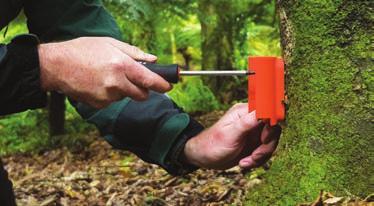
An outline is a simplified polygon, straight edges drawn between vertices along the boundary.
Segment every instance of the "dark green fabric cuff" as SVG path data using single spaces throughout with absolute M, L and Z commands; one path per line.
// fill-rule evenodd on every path
M 38 38 L 34 35 L 19 35 L 12 39 L 11 43 L 6 46 L 6 48 L 2 47 L 2 58 L 0 62 L 0 92 L 1 96 L 0 107 L 0 115 L 9 114 L 24 111 L 28 109 L 32 109 L 44 107 L 47 102 L 47 97 L 46 92 L 42 90 L 41 86 L 40 77 L 39 58 L 37 46 L 38 46 L 39 42 Z
M 186 144 L 190 139 L 195 137 L 198 134 L 204 130 L 204 128 L 202 125 L 192 118 L 191 117 L 188 125 L 179 136 L 169 152 L 165 159 L 165 164 L 167 169 L 168 167 L 168 172 L 173 175 L 185 175 L 194 171 L 198 169 L 198 167 L 187 162 L 186 161 L 184 157 L 184 149 Z
M 166 168 L 166 156 L 171 150 L 176 141 L 180 136 L 182 132 L 187 126 L 189 124 L 190 120 L 189 116 L 185 113 L 180 113 L 173 116 L 167 121 L 163 125 L 157 133 L 153 142 L 152 143 L 149 153 L 150 158 L 152 158 L 155 162 L 159 162 L 162 167 Z

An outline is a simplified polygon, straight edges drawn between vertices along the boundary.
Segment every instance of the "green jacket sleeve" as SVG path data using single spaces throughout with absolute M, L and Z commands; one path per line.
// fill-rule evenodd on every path
M 61 40 L 66 40 L 83 36 L 108 36 L 121 40 L 121 33 L 114 19 L 105 9 L 100 0 L 40 0 L 34 1 L 30 0 L 25 2 L 24 9 L 27 20 L 28 27 L 30 32 L 37 35 L 41 41 L 46 42 Z
M 157 164 L 161 166 L 171 174 L 176 175 L 184 174 L 192 171 L 197 168 L 184 163 L 179 160 L 180 155 L 183 150 L 186 141 L 198 134 L 204 129 L 202 126 L 187 114 L 182 111 L 170 98 L 163 94 L 151 92 L 148 100 L 143 102 L 139 102 L 126 98 L 113 104 L 105 109 L 100 110 L 96 110 L 80 103 L 75 103 L 75 107 L 88 122 L 95 124 L 107 141 L 116 148 L 128 150 L 134 153 L 145 161 Z
M 96 110 L 84 104 L 72 101 L 73 104 L 84 119 L 96 125 L 106 140 L 116 148 L 130 150 L 147 162 L 158 164 L 172 174 L 177 175 L 187 173 L 197 168 L 179 161 L 179 157 L 187 140 L 203 130 L 203 127 L 180 109 L 165 95 L 152 92 L 149 99 L 144 102 L 137 102 L 127 98 L 117 102 L 102 110 Z M 96 0 L 39 0 L 37 1 L 26 1 L 25 6 L 25 13 L 28 19 L 28 25 L 30 32 L 38 35 L 41 40 L 45 42 L 59 40 L 64 40 L 84 36 L 109 36 L 117 39 L 121 39 L 121 34 L 112 16 L 105 10 L 100 1 Z
M 43 107 L 47 104 L 47 97 L 46 92 L 41 89 L 40 82 L 39 60 L 37 48 L 38 40 L 35 36 L 29 35 L 19 35 L 13 39 L 10 43 L 6 45 L 0 44 L 0 115 L 4 115 L 24 111 L 28 109 L 33 109 Z
M 38 41 L 36 37 L 28 35 L 21 35 L 16 37 L 7 45 L 0 43 L 0 111 L 0 115 L 4 115 L 42 107 L 46 105 L 46 93 L 40 87 L 39 62 L 37 48 Z M 19 13 L 23 6 L 23 0 L 0 0 L 0 30 L 7 26 Z

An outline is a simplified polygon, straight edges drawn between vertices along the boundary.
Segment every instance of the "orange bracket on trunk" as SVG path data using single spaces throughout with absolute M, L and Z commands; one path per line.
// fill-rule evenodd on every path
M 277 57 L 248 57 L 248 68 L 256 73 L 254 75 L 250 75 L 248 81 L 248 93 L 249 110 L 250 112 L 256 110 L 256 118 L 270 123 L 271 126 L 276 125 L 280 121 L 284 120 L 285 116 L 285 110 L 284 99 L 285 95 L 284 90 L 284 63 L 282 59 Z

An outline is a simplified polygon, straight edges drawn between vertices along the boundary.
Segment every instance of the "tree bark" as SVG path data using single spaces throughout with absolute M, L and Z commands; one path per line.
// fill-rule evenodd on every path
M 289 106 L 288 104 L 287 120 L 278 152 L 269 171 L 264 175 L 264 183 L 253 190 L 249 195 L 248 205 L 293 205 L 304 202 L 312 202 L 321 190 L 329 191 L 337 195 L 349 196 L 353 195 L 364 197 L 374 191 L 374 155 L 373 147 L 374 143 L 373 106 L 373 74 L 374 62 L 373 55 L 370 51 L 374 25 L 372 1 L 341 0 L 333 1 L 312 1 L 278 0 L 278 9 L 280 16 L 283 54 L 286 64 L 286 84 Z
M 61 135 L 65 133 L 65 95 L 55 92 L 51 92 L 49 100 L 49 105 L 48 109 L 49 115 L 49 132 L 50 136 L 52 136 Z

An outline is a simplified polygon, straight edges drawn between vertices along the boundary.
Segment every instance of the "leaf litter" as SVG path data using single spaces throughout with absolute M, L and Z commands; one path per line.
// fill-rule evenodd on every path
M 174 177 L 169 175 L 160 167 L 146 163 L 127 151 L 114 150 L 106 142 L 102 140 L 95 131 L 87 135 L 91 140 L 90 144 L 79 150 L 74 150 L 66 148 L 60 148 L 35 155 L 27 154 L 12 155 L 3 159 L 14 185 L 18 205 L 37 206 L 51 206 L 56 205 L 67 206 L 76 205 L 83 206 L 87 205 L 108 206 L 137 205 L 163 206 L 186 205 L 196 206 L 205 205 L 209 206 L 228 205 L 243 205 L 246 195 L 255 186 L 262 182 L 261 177 L 265 170 L 261 169 L 252 171 L 247 175 L 237 167 L 224 171 L 205 170 L 201 169 L 191 174 L 181 177 Z M 323 195 L 314 203 L 300 205 L 337 205 L 351 201 L 345 198 Z M 206 126 L 213 124 L 224 112 L 216 111 L 211 113 L 199 116 L 196 118 Z

